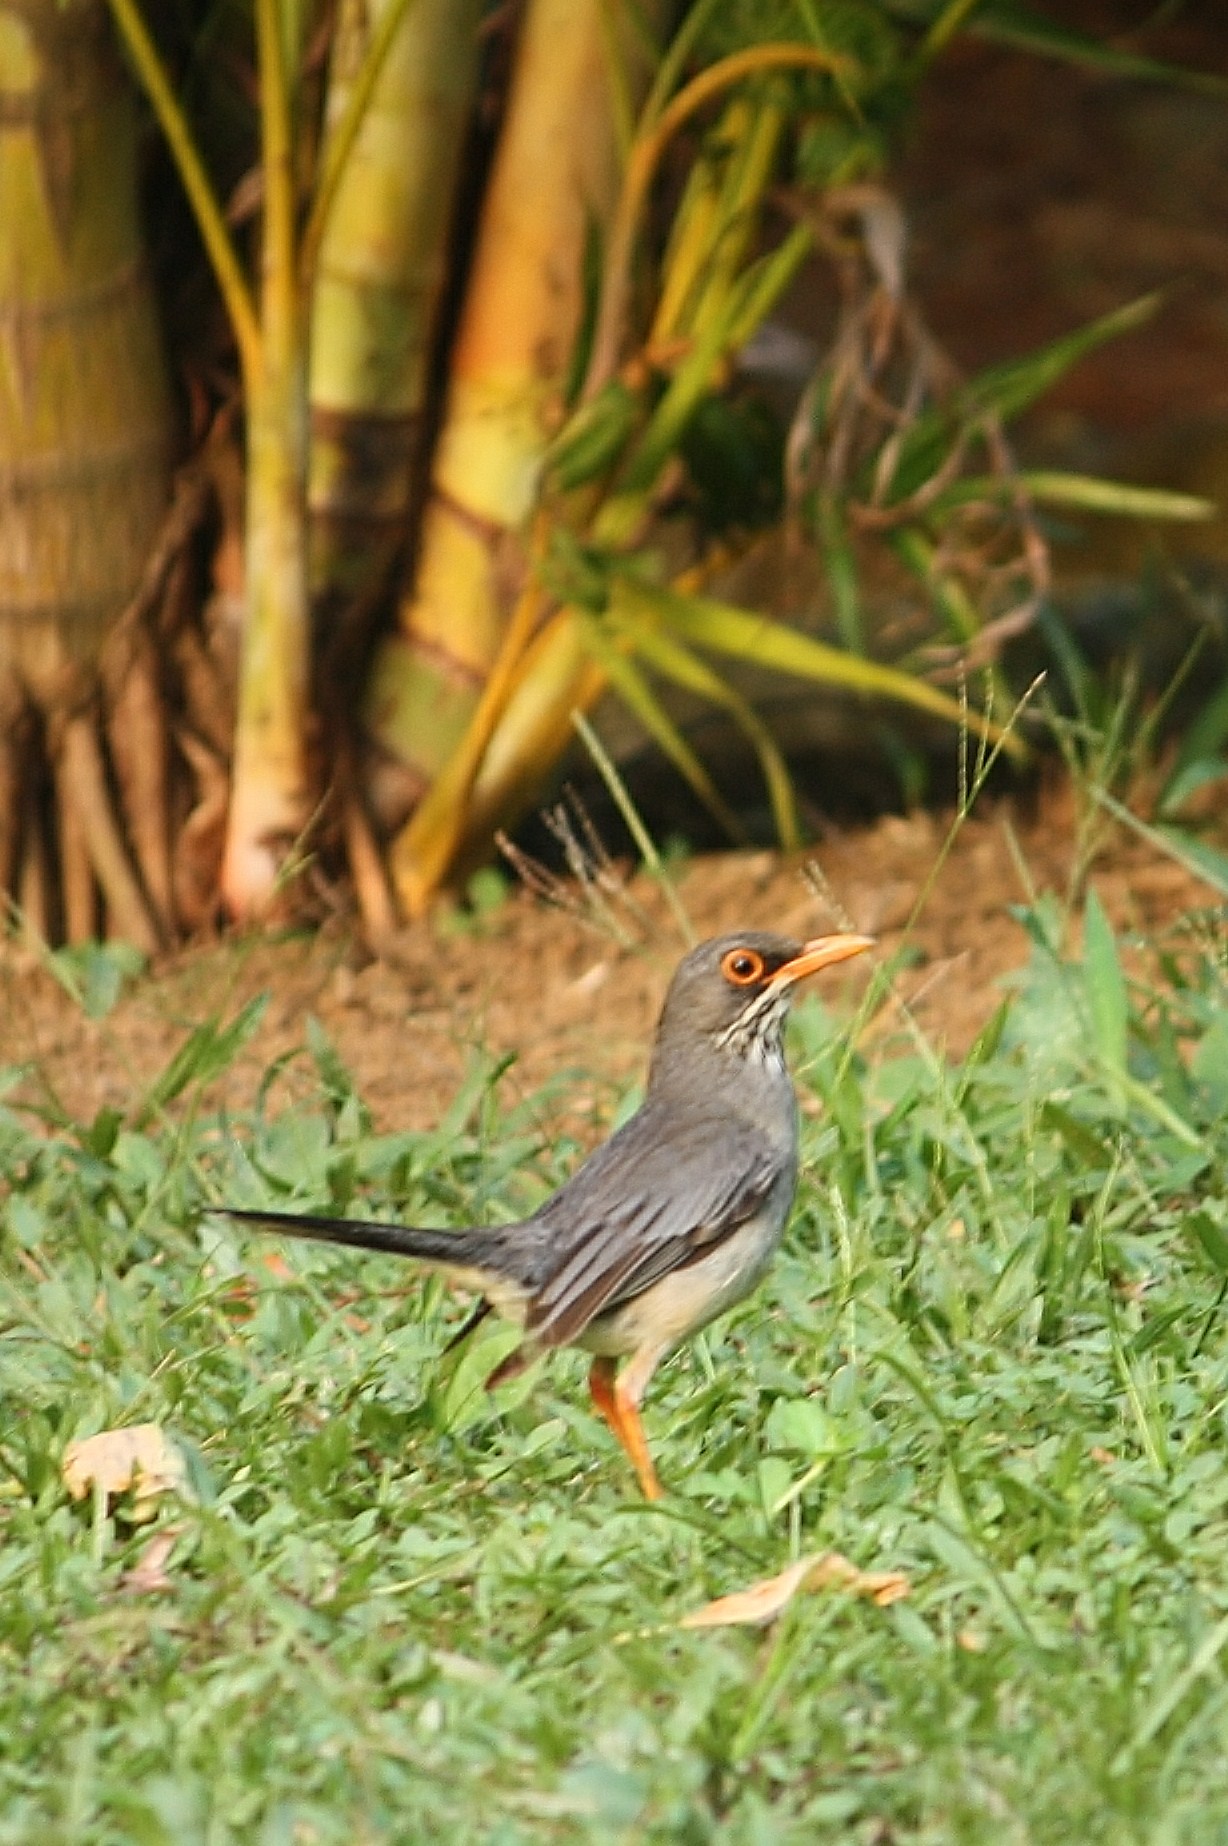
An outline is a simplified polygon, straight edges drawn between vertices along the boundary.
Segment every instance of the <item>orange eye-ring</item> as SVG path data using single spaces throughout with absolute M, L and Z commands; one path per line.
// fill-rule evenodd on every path
M 720 963 L 721 973 L 734 986 L 748 986 L 762 979 L 765 972 L 765 964 L 762 956 L 757 952 L 748 948 L 742 947 L 728 950 Z

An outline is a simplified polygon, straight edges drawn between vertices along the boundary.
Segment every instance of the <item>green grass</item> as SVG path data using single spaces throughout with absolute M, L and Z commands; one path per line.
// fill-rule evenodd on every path
M 5 1197 L 0 1277 L 0 1843 L 297 1846 L 412 1841 L 926 1842 L 1221 1841 L 1228 1836 L 1228 1201 L 1228 1031 L 1224 967 L 1197 940 L 1151 992 L 1125 980 L 1108 924 L 1090 907 L 1085 961 L 1063 953 L 1059 913 L 1043 901 L 1023 921 L 1034 937 L 1032 968 L 964 1064 L 945 1064 L 920 1040 L 866 1066 L 812 1002 L 800 1012 L 793 1047 L 806 1109 L 804 1181 L 786 1250 L 763 1293 L 662 1371 L 645 1413 L 670 1498 L 649 1509 L 584 1396 L 582 1359 L 565 1354 L 488 1402 L 478 1384 L 506 1334 L 441 1360 L 461 1305 L 392 1260 L 295 1247 L 290 1281 L 262 1262 L 284 1246 L 201 1225 L 202 1201 L 377 1202 L 437 1223 L 521 1212 L 572 1165 L 575 1149 L 545 1147 L 481 1069 L 435 1134 L 378 1135 L 322 1034 L 308 1029 L 320 1087 L 314 1111 L 205 1117 L 193 1087 L 234 1052 L 247 1022 L 211 1022 L 128 1120 L 46 1124 L 0 1109 Z M 122 1584 L 150 1537 L 126 1503 L 70 1502 L 59 1475 L 66 1443 L 96 1430 L 153 1419 L 188 1453 L 196 1503 L 160 1502 L 153 1527 L 180 1526 L 166 1593 L 137 1595 Z M 912 1597 L 886 1611 L 831 1591 L 799 1596 L 769 1630 L 678 1631 L 685 1612 L 826 1547 L 910 1576 Z

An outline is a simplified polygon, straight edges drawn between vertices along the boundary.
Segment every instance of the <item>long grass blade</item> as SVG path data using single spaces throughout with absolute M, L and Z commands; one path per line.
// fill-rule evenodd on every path
M 613 762 L 594 729 L 581 712 L 575 711 L 572 721 L 617 806 L 640 852 L 645 865 L 660 887 L 686 944 L 693 947 L 697 939 L 696 933 L 658 851 Z

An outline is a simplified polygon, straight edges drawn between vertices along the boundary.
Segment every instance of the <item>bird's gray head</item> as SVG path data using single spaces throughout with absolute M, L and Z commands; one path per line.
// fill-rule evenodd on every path
M 747 930 L 705 941 L 685 957 L 673 977 L 659 1020 L 649 1082 L 660 1081 L 673 1066 L 713 1050 L 756 1061 L 781 1063 L 783 1025 L 798 982 L 823 968 L 855 956 L 872 946 L 872 938 L 847 933 L 802 942 L 769 932 Z

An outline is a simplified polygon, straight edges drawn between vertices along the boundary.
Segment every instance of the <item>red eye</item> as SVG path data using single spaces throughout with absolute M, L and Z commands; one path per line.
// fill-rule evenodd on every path
M 765 961 L 757 952 L 747 948 L 735 948 L 725 953 L 720 965 L 723 976 L 734 986 L 747 986 L 762 979 L 765 972 Z

